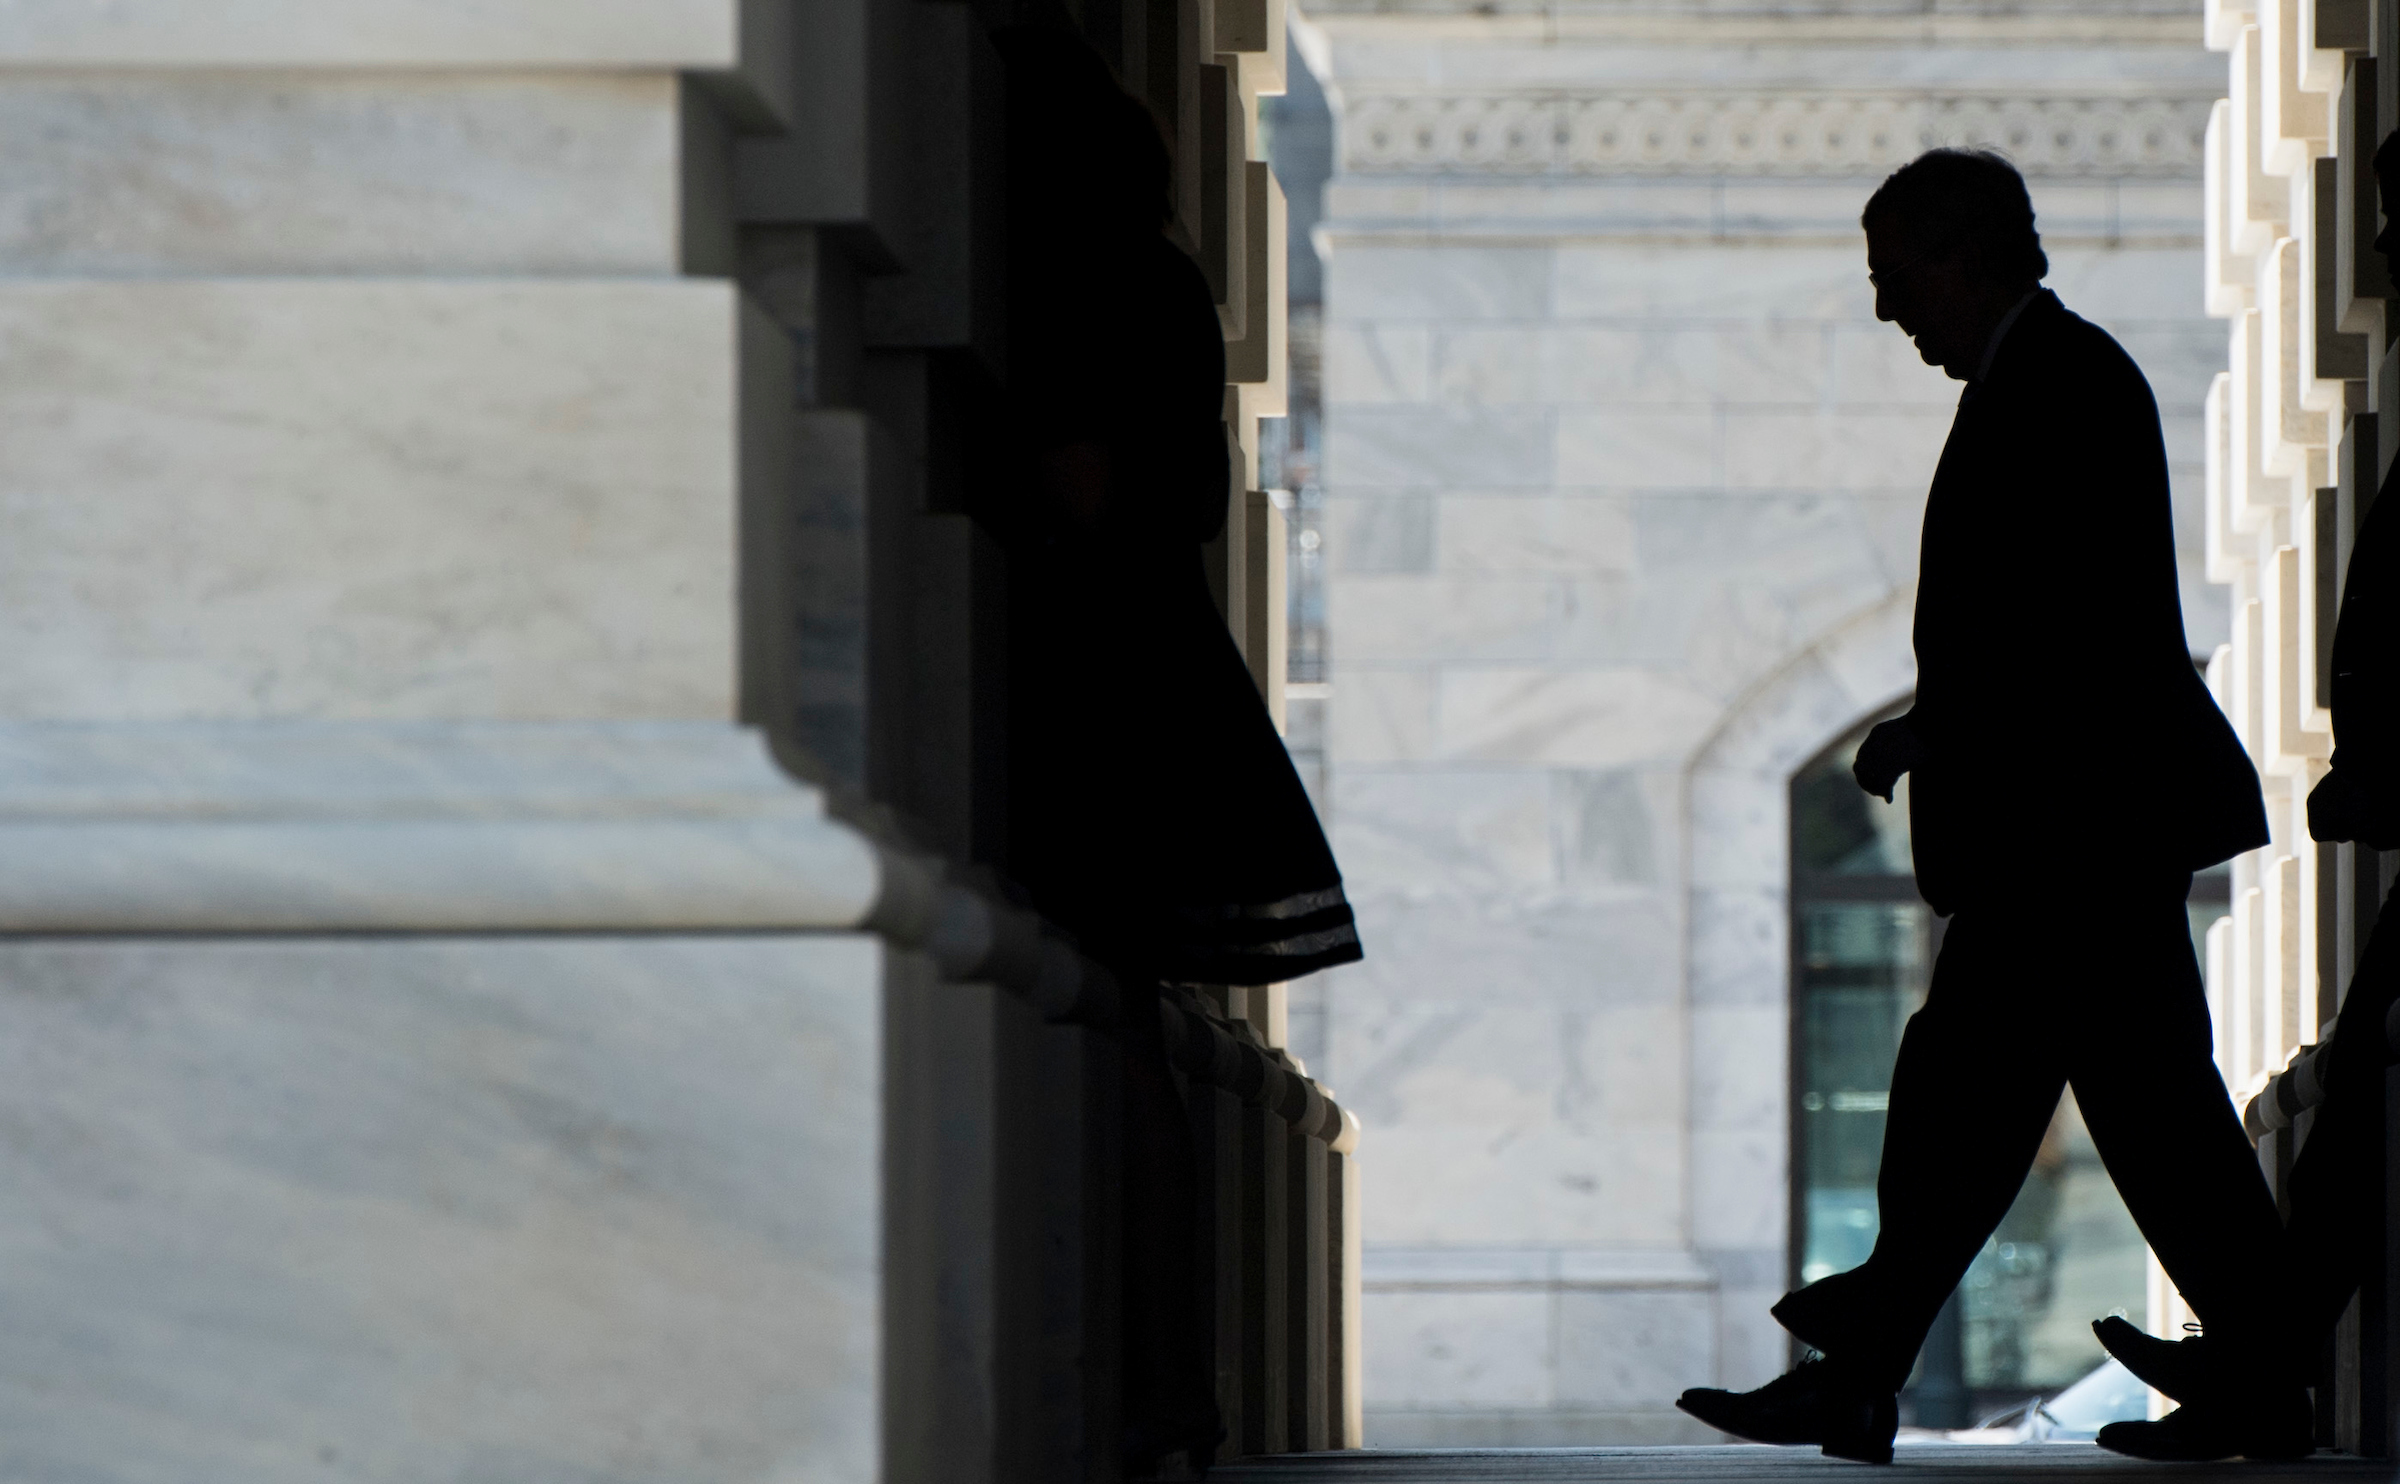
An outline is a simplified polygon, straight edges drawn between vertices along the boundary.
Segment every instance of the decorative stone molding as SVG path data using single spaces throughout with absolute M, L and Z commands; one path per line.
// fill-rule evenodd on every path
M 2200 173 L 2212 99 L 2165 97 L 1984 97 L 1881 95 L 1758 96 L 1673 95 L 1585 97 L 1554 95 L 1368 95 L 1349 98 L 1342 135 L 1342 168 L 1359 173 L 1476 173 L 1592 175 L 1855 175 L 1885 172 L 1937 144 L 1974 144 L 2000 148 L 2028 174 L 2037 176 L 2184 177 Z

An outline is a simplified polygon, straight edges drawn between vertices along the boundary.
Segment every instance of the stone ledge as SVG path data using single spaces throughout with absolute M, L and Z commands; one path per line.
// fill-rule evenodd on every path
M 0 547 L 0 624 L 25 639 L 0 651 L 0 710 L 22 720 L 456 716 L 513 720 L 730 718 L 738 708 L 737 518 L 745 496 L 776 501 L 805 466 L 768 456 L 789 433 L 789 413 L 744 402 L 790 376 L 791 342 L 730 282 L 646 277 L 586 279 L 0 279 L 0 395 L 10 430 L 0 449 L 10 540 Z
M 820 930 L 866 926 L 890 896 L 922 896 L 922 883 L 866 836 L 827 816 L 822 795 L 777 770 L 757 732 L 728 725 L 25 724 L 0 729 L 0 931 L 19 933 L 173 933 Z
M 1053 1021 L 1110 1022 L 1119 999 L 1113 978 L 1039 918 L 951 879 L 948 864 L 911 846 L 875 808 L 855 802 L 837 819 L 822 791 L 782 770 L 756 728 L 714 722 L 358 722 L 0 723 L 0 934 L 74 935 L 822 933 L 859 929 L 924 956 L 941 979 L 1001 986 Z M 1339 1109 L 1321 1136 L 1341 1137 Z
M 60 69 L 0 75 L 0 136 L 41 140 L 41 147 L 0 153 L 0 266 L 10 276 L 170 277 L 204 275 L 675 275 L 682 267 L 687 155 L 677 78 L 664 72 L 277 70 Z
M 109 4 L 0 0 L 0 68 L 131 67 L 228 68 L 453 68 L 480 71 L 508 68 L 683 71 L 699 74 L 747 126 L 773 129 L 794 117 L 796 20 L 790 0 L 574 0 L 336 0 L 112 0 Z
M 565 6 L 546 0 L 226 0 L 199 6 L 187 0 L 114 0 L 107 4 L 6 0 L 0 4 L 0 67 L 89 66 L 263 67 L 312 65 L 495 68 L 523 66 L 723 68 L 737 65 L 745 12 L 782 8 L 783 0 L 583 0 Z

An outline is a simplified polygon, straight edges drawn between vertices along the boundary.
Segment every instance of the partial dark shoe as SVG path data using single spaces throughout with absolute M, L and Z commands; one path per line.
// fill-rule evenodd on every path
M 1857 1316 L 1879 1312 L 1861 1268 L 1837 1273 L 1785 1294 L 1769 1311 L 1774 1319 L 1804 1344 L 1826 1355 L 1853 1356 L 1869 1347 L 1871 1341 L 1859 1328 Z
M 2156 1421 L 2118 1422 L 2102 1427 L 2095 1440 L 2100 1447 L 2127 1456 L 2161 1462 L 2206 1462 L 2238 1457 L 2259 1460 L 2286 1460 L 2308 1456 L 2314 1449 L 2312 1410 L 2306 1393 L 2298 1388 L 2279 1388 L 2265 1401 L 2253 1396 L 2237 1404 L 2183 1407 Z
M 1818 1445 L 1827 1456 L 1874 1464 L 1890 1464 L 1897 1427 L 1896 1397 L 1860 1384 L 1835 1363 L 1814 1356 L 1784 1376 L 1750 1392 L 1736 1393 L 1714 1388 L 1693 1388 L 1683 1393 L 1676 1406 L 1710 1426 L 1749 1441 L 1780 1445 Z
M 2094 1322 L 2093 1331 L 2106 1350 L 2141 1381 L 2180 1403 L 2200 1402 L 2225 1389 L 2209 1345 L 2204 1336 L 2196 1334 L 2172 1341 L 2148 1334 L 2121 1317 L 2111 1316 Z

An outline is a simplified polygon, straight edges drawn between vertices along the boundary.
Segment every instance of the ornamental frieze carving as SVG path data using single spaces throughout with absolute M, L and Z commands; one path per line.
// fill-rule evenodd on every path
M 2031 176 L 2190 177 L 2201 171 L 2205 128 L 2214 99 L 2193 97 L 1993 97 L 1861 95 L 1447 96 L 1352 94 L 1343 116 L 1343 168 L 1362 173 L 1483 173 L 1585 175 L 1854 175 L 1888 171 L 1930 146 L 1967 144 L 1998 148 Z

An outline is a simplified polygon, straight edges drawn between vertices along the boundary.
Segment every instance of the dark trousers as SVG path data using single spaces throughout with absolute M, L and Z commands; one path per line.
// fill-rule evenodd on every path
M 2283 1318 L 2272 1273 L 2282 1229 L 2272 1198 L 2213 1061 L 2211 1024 L 2185 912 L 2188 875 L 2098 883 L 2091 899 L 2062 913 L 2056 902 L 1964 906 L 1950 921 L 1924 1005 L 1909 1021 L 1896 1059 L 1878 1187 L 1881 1227 L 1875 1250 L 1856 1275 L 1848 1320 L 1862 1339 L 1854 1362 L 1895 1389 L 1903 1383 L 1937 1313 L 2018 1194 L 2066 1086 L 2071 1086 L 2103 1161 L 2138 1225 L 2196 1314 L 2214 1331 L 2269 1339 Z
M 2385 1188 L 2385 1069 L 2391 1060 L 2385 1023 L 2400 987 L 2400 913 L 2388 897 L 2356 965 L 2320 1068 L 2326 1097 L 2315 1111 L 2288 1180 L 2291 1216 L 2287 1231 L 2287 1265 L 2299 1290 L 2294 1342 L 2309 1351 L 2322 1344 L 2372 1264 L 2380 1262 L 2381 1207 Z

